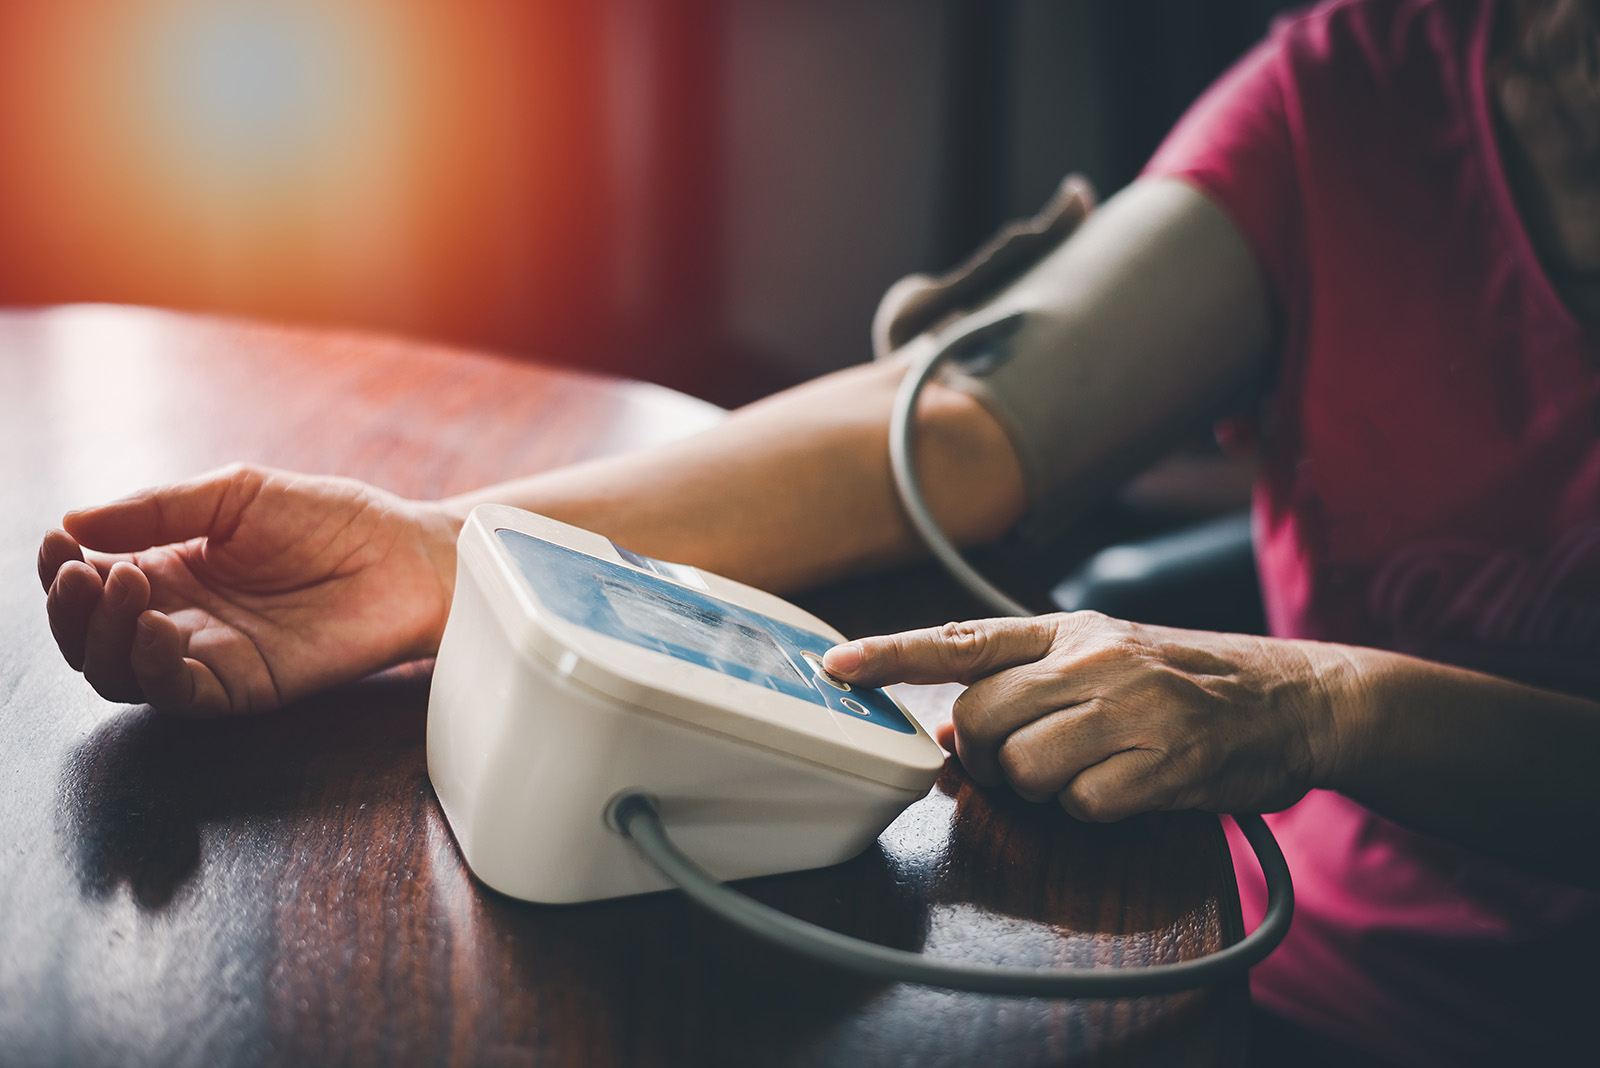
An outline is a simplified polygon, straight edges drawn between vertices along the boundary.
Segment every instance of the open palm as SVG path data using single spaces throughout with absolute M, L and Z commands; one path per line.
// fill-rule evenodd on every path
M 453 583 L 454 525 L 443 513 L 353 480 L 295 475 L 258 467 L 237 466 L 66 516 L 66 531 L 51 531 L 40 548 L 39 568 L 53 632 L 66 659 L 107 699 L 149 702 L 165 710 L 201 715 L 260 711 L 436 649 Z

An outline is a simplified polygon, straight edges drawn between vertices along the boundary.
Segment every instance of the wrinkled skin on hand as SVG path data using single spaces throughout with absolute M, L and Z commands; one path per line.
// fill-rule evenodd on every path
M 147 703 L 168 712 L 199 716 L 258 712 L 437 649 L 453 586 L 455 528 L 442 512 L 350 479 L 294 475 L 260 467 L 235 465 L 191 480 L 147 490 L 119 501 L 69 514 L 42 542 L 38 562 L 51 628 L 66 659 L 108 700 Z
M 956 682 L 969 686 L 954 705 L 952 722 L 939 739 L 981 784 L 1008 784 L 1026 799 L 1054 799 L 1083 821 L 1113 821 L 1148 810 L 1197 808 L 1221 812 L 1278 810 L 1329 778 L 1339 748 L 1329 684 L 1347 684 L 1354 669 L 1339 646 L 1148 626 L 1080 612 L 1023 619 L 988 619 L 855 641 L 828 651 L 825 666 L 843 679 L 867 685 Z

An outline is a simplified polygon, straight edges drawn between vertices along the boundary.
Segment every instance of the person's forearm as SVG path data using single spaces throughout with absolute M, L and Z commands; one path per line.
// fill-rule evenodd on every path
M 1469 846 L 1532 870 L 1591 887 L 1600 886 L 1600 778 L 1593 765 L 1600 752 L 1600 703 L 1530 687 L 1463 669 L 1370 649 L 1343 649 L 1354 671 L 1335 673 L 1338 750 L 1325 783 L 1401 824 Z
M 656 557 L 697 565 L 772 591 L 791 591 L 913 556 L 920 546 L 897 501 L 889 465 L 887 435 L 890 407 L 905 366 L 898 361 L 854 367 L 786 391 L 735 412 L 715 428 L 663 448 L 602 459 L 487 488 L 444 502 L 458 522 L 478 502 L 507 503 L 602 533 L 627 548 Z M 963 394 L 936 385 L 927 390 L 919 413 L 918 452 L 931 505 L 943 524 L 959 541 L 974 543 L 999 535 L 1020 516 L 1024 503 L 1022 472 L 1004 432 L 979 404 Z

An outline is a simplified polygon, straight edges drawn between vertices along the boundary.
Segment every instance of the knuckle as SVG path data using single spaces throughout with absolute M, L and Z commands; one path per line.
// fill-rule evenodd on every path
M 1061 626 L 1081 639 L 1088 638 L 1104 639 L 1129 635 L 1135 631 L 1138 625 L 1094 610 L 1081 610 L 1065 614 L 1061 618 Z
M 1051 790 L 1048 772 L 1028 745 L 1009 741 L 1000 747 L 997 757 L 1002 773 L 1016 792 L 1027 798 L 1036 800 L 1050 795 Z
M 987 646 L 987 636 L 975 621 L 950 621 L 941 626 L 937 632 L 940 643 L 946 650 L 957 656 L 968 658 L 980 653 Z
M 982 700 L 973 696 L 972 689 L 963 691 L 956 699 L 952 707 L 952 721 L 956 728 L 958 734 L 971 738 L 984 738 L 990 718 L 987 706 Z
M 979 621 L 952 621 L 937 628 L 935 646 L 942 668 L 957 678 L 967 679 L 985 673 L 993 638 Z
M 1190 696 L 1193 689 L 1191 681 L 1183 674 L 1170 668 L 1157 666 L 1146 675 L 1145 683 L 1154 689 L 1159 697 L 1168 703 L 1176 704 L 1183 698 Z
M 1129 624 L 1097 614 L 1093 626 L 1085 626 L 1076 620 L 1070 628 L 1075 659 L 1082 663 L 1100 665 L 1145 659 L 1147 651 L 1143 642 Z
M 1122 814 L 1113 795 L 1104 784 L 1095 781 L 1093 777 L 1087 778 L 1080 776 L 1059 793 L 1061 804 L 1075 817 L 1086 822 L 1107 823 L 1119 820 Z

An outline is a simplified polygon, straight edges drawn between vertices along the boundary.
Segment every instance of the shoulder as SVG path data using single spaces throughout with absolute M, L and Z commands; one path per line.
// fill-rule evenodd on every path
M 1426 207 L 1407 191 L 1416 188 L 1437 201 L 1437 182 L 1410 181 L 1407 176 L 1445 174 L 1466 160 L 1474 140 L 1475 95 L 1481 87 L 1482 46 L 1493 14 L 1493 0 L 1336 0 L 1278 19 L 1265 39 L 1212 86 L 1180 121 L 1147 166 L 1145 175 L 1184 178 L 1207 192 L 1236 220 L 1265 264 L 1280 298 L 1288 297 L 1306 254 L 1305 226 L 1312 215 L 1348 219 L 1350 202 L 1399 198 L 1401 215 Z
M 1494 7 L 1492 0 L 1335 0 L 1277 20 L 1268 37 L 1291 73 L 1312 76 L 1325 73 L 1368 78 L 1375 84 L 1387 83 L 1394 74 L 1415 68 L 1455 68 L 1475 30 Z
M 1494 0 L 1338 0 L 1278 21 L 1268 39 L 1281 89 L 1299 111 L 1323 114 L 1371 114 L 1371 108 L 1396 118 L 1427 118 L 1440 105 L 1454 111 L 1483 56 L 1477 56 L 1493 19 Z
M 1176 160 L 1270 143 L 1287 152 L 1306 136 L 1352 135 L 1369 142 L 1379 126 L 1396 127 L 1430 123 L 1460 111 L 1479 58 L 1475 54 L 1488 28 L 1493 0 L 1335 0 L 1277 19 L 1266 37 L 1200 97 L 1151 162 L 1152 172 L 1169 171 Z

